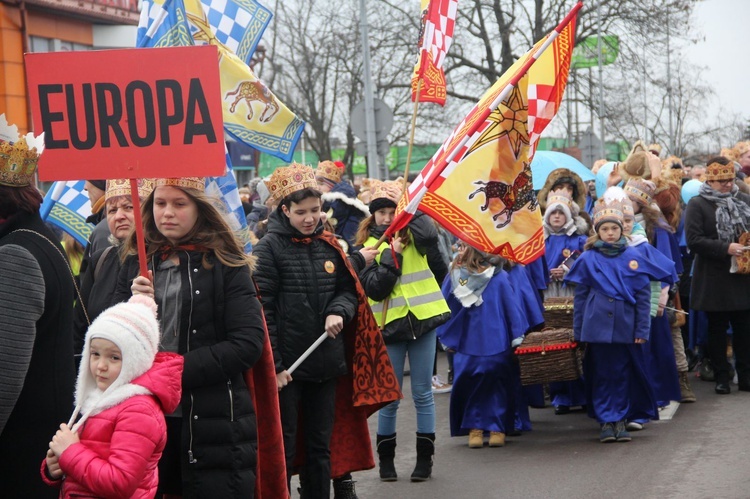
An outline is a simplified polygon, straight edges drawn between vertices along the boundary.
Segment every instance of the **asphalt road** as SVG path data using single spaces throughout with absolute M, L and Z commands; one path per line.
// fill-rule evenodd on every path
M 362 499 L 397 499 L 418 498 L 441 499 L 496 498 L 597 498 L 637 499 L 656 498 L 706 499 L 721 498 L 750 499 L 750 392 L 738 392 L 735 384 L 730 395 L 719 396 L 713 393 L 713 383 L 699 381 L 691 372 L 691 382 L 698 398 L 697 403 L 678 405 L 672 419 L 648 424 L 643 431 L 633 433 L 633 440 L 628 443 L 602 444 L 598 442 L 598 425 L 581 412 L 555 417 L 552 407 L 530 410 L 534 430 L 519 437 L 509 437 L 504 448 L 468 449 L 466 437 L 450 438 L 448 419 L 450 394 L 436 395 L 437 421 L 436 452 L 432 479 L 423 483 L 410 483 L 409 478 L 415 463 L 415 417 L 407 376 L 404 389 L 405 397 L 399 410 L 396 466 L 399 476 L 398 482 L 384 483 L 379 480 L 377 469 L 355 473 L 357 495 Z M 371 437 L 374 443 L 378 418 L 374 415 L 370 420 Z M 441 371 L 445 377 L 444 357 L 441 353 Z

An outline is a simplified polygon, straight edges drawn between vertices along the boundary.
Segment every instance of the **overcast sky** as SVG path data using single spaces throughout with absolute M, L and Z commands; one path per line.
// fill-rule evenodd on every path
M 692 63 L 708 67 L 702 74 L 703 79 L 714 88 L 720 100 L 722 107 L 742 113 L 745 118 L 750 120 L 750 69 L 748 35 L 750 31 L 750 0 L 703 0 L 695 9 L 693 18 L 695 27 L 701 34 L 702 41 L 684 48 L 684 52 Z

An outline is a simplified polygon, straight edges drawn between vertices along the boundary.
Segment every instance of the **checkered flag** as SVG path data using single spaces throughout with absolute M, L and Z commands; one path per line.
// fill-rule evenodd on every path
M 201 0 L 204 11 L 213 32 L 217 39 L 230 49 L 242 60 L 249 65 L 256 48 L 273 15 L 270 10 L 254 0 Z
M 93 227 L 85 221 L 91 214 L 91 207 L 88 195 L 84 189 L 85 180 L 77 181 L 58 181 L 54 183 L 52 188 L 48 191 L 40 208 L 40 214 L 42 219 L 55 225 L 75 238 L 82 246 L 86 246 Z
M 187 19 L 184 5 L 181 1 L 169 0 L 143 0 L 141 13 L 137 30 L 136 48 L 154 47 L 189 46 L 194 44 L 187 25 Z
M 453 38 L 458 0 L 422 0 L 422 29 L 419 40 L 419 58 L 412 75 L 412 101 L 418 99 L 423 102 L 433 102 L 444 106 L 447 95 L 447 91 L 443 65 Z M 421 89 L 417 97 L 417 88 Z
M 221 177 L 206 177 L 206 193 L 211 196 L 221 199 L 230 217 L 227 221 L 232 229 L 240 234 L 244 239 L 243 241 L 245 250 L 249 254 L 253 247 L 246 236 L 247 229 L 247 223 L 237 185 L 233 172 L 230 157 L 225 145 L 226 163 L 225 175 Z

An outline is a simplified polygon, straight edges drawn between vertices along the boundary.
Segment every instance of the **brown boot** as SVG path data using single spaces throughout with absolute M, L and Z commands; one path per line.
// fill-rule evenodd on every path
M 687 371 L 679 372 L 680 387 L 681 393 L 681 403 L 691 403 L 696 402 L 697 399 L 690 386 L 689 380 L 689 376 Z
M 490 432 L 489 445 L 491 447 L 501 447 L 505 445 L 505 433 L 500 432 L 496 432 L 492 431 L 494 432 Z
M 470 429 L 468 443 L 469 448 L 482 448 L 484 444 L 483 439 L 483 429 Z

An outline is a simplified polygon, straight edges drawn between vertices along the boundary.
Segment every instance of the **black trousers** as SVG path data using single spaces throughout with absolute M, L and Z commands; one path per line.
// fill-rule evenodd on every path
M 297 451 L 297 439 L 298 421 L 304 428 L 304 449 L 299 449 L 305 457 L 305 464 L 300 471 L 301 481 L 303 481 L 303 498 L 328 498 L 330 494 L 331 467 L 330 462 L 330 443 L 333 427 L 335 404 L 336 378 L 322 382 L 293 381 L 283 388 L 279 394 L 280 408 L 286 458 L 287 476 L 289 485 L 293 471 L 293 465 Z
M 730 365 L 727 359 L 727 331 L 730 323 L 733 331 L 733 349 L 735 356 L 735 365 L 739 380 L 746 382 L 750 381 L 750 309 L 740 311 L 716 312 L 707 312 L 708 322 L 708 346 L 710 359 L 715 371 L 717 383 L 728 383 Z

